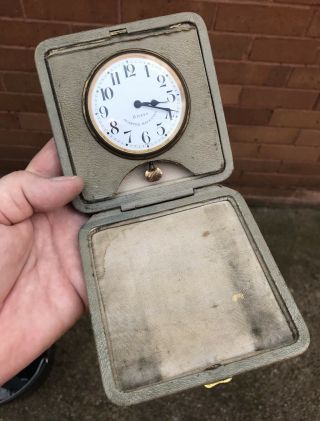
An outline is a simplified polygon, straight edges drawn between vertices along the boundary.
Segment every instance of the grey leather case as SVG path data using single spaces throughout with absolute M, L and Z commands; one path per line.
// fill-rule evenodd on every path
M 207 30 L 201 18 L 193 13 L 182 13 L 46 40 L 36 49 L 36 63 L 64 175 L 81 175 L 85 181 L 85 191 L 73 202 L 76 209 L 93 215 L 80 231 L 80 246 L 89 300 L 90 310 L 103 382 L 108 397 L 117 404 L 129 405 L 220 380 L 297 355 L 305 350 L 309 343 L 308 330 L 244 200 L 237 192 L 218 185 L 231 174 L 233 167 L 232 157 Z M 171 148 L 155 158 L 157 162 L 173 165 L 185 169 L 184 175 L 167 182 L 125 190 L 121 189 L 122 182 L 148 163 L 148 159 L 134 160 L 122 158 L 103 148 L 93 137 L 85 122 L 82 102 L 85 83 L 92 69 L 104 58 L 129 49 L 142 49 L 152 51 L 167 58 L 180 70 L 187 84 L 191 100 L 190 119 L 181 139 Z

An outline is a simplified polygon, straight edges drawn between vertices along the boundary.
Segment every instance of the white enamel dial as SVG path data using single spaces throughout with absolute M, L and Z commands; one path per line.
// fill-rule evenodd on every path
M 87 119 L 98 139 L 117 152 L 133 157 L 156 154 L 173 143 L 180 135 L 186 123 L 188 111 L 187 92 L 183 81 L 177 70 L 165 61 L 152 53 L 136 52 L 124 52 L 105 61 L 95 70 L 86 87 L 85 106 Z

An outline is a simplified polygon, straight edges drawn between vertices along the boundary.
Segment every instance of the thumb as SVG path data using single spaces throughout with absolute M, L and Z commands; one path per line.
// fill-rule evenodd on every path
M 30 217 L 36 212 L 46 212 L 65 205 L 78 195 L 83 188 L 83 182 L 81 178 L 76 176 L 72 177 L 62 177 L 48 178 L 37 175 L 27 171 L 17 171 L 1 178 L 0 181 L 0 223 L 9 225 L 18 223 Z

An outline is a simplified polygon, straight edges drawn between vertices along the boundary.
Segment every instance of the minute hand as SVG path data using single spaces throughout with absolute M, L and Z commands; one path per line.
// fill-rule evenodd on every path
M 141 103 L 141 106 L 145 106 L 147 107 L 154 108 L 167 111 L 177 112 L 177 110 L 174 110 L 169 108 L 156 106 L 152 105 L 149 103 Z

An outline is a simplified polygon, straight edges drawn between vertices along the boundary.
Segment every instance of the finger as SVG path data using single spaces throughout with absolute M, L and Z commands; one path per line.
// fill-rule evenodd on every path
M 28 171 L 19 171 L 10 174 L 0 179 L 0 223 L 8 225 L 19 223 L 26 219 L 31 217 L 34 212 L 46 212 L 65 205 L 77 196 L 81 191 L 83 187 L 83 182 L 81 178 L 76 176 L 72 177 L 64 177 L 46 178 L 32 173 Z
M 84 311 L 82 303 L 70 284 L 62 285 L 61 281 L 55 278 L 55 274 L 48 275 L 52 284 L 58 283 L 58 288 L 51 289 L 48 282 L 37 277 L 37 270 L 20 278 L 2 306 L 0 314 L 0 385 L 2 385 L 34 360 L 62 336 L 80 318 Z
M 33 158 L 28 165 L 26 169 L 32 173 L 47 177 L 52 177 L 57 176 L 61 174 L 61 169 L 55 144 L 53 139 L 50 139 L 46 144 Z

